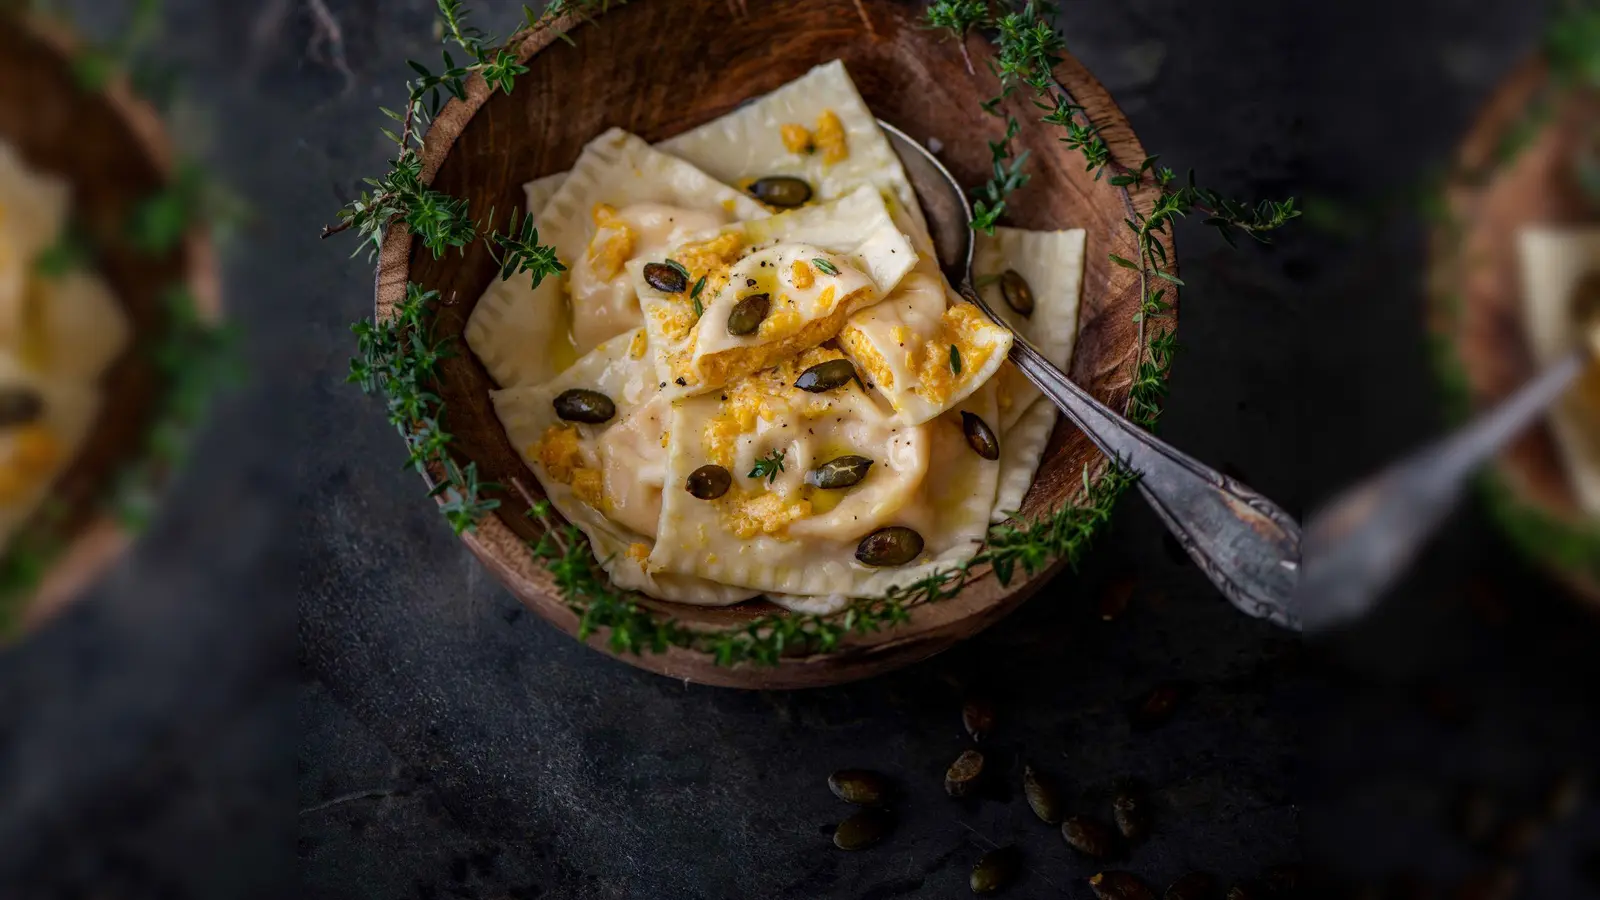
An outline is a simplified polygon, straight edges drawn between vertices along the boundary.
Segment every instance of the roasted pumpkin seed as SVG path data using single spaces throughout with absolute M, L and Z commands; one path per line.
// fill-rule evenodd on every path
M 796 388 L 813 393 L 820 393 L 841 387 L 857 377 L 856 369 L 848 359 L 835 359 L 816 364 L 803 371 L 798 377 L 795 383 Z
M 730 489 L 732 481 L 731 473 L 724 467 L 713 464 L 708 464 L 695 469 L 686 479 L 685 490 L 697 499 L 712 500 L 721 497 Z
M 835 830 L 833 840 L 836 847 L 843 850 L 857 850 L 864 849 L 880 841 L 893 826 L 893 818 L 887 811 L 877 808 L 865 808 L 841 822 Z
M 1023 276 L 1014 270 L 1007 269 L 1001 276 L 1000 283 L 1002 294 L 1008 305 L 1015 311 L 1025 317 L 1030 317 L 1036 307 L 1031 288 Z
M 1000 455 L 1000 448 L 998 439 L 987 423 L 980 417 L 970 412 L 962 411 L 962 422 L 964 434 L 969 445 L 980 457 L 989 460 L 997 460 Z
M 758 179 L 750 184 L 747 190 L 756 199 L 771 206 L 788 209 L 802 206 L 811 199 L 813 191 L 810 185 L 802 179 L 790 176 L 769 176 Z
M 814 487 L 831 490 L 843 489 L 858 485 L 866 476 L 874 461 L 865 457 L 854 455 L 846 455 L 831 460 L 805 472 L 805 482 Z
M 876 567 L 888 567 L 904 565 L 920 555 L 924 547 L 924 541 L 921 535 L 913 529 L 902 526 L 889 526 L 873 532 L 861 540 L 855 554 L 856 559 L 864 565 Z
M 1112 831 L 1100 821 L 1084 816 L 1075 816 L 1066 820 L 1062 826 L 1062 835 L 1067 844 L 1079 852 L 1093 858 L 1100 859 L 1110 856 L 1114 851 L 1116 846 Z
M 594 424 L 604 423 L 616 415 L 615 403 L 608 397 L 600 392 L 584 389 L 570 389 L 558 394 L 553 403 L 556 413 L 562 420 Z
M 1215 900 L 1218 886 L 1216 881 L 1211 875 L 1201 872 L 1192 872 L 1181 877 L 1171 884 L 1163 894 L 1163 900 Z
M 984 757 L 980 752 L 973 750 L 966 750 L 949 767 L 946 774 L 944 784 L 947 794 L 952 797 L 964 797 L 970 795 L 979 783 L 984 767 Z
M 1087 880 L 1099 900 L 1154 900 L 1154 894 L 1144 883 L 1131 873 L 1113 870 L 1098 873 Z
M 730 335 L 740 336 L 754 334 L 767 316 L 770 309 L 770 295 L 766 293 L 758 293 L 744 297 L 737 302 L 727 318 L 727 330 Z
M 1063 815 L 1058 794 L 1052 781 L 1046 776 L 1040 774 L 1029 765 L 1025 765 L 1023 775 L 1024 794 L 1031 809 L 1043 822 L 1053 825 L 1060 823 Z
M 995 893 L 1001 890 L 1015 878 L 1021 866 L 1021 852 L 1016 846 L 1006 846 L 985 854 L 974 867 L 968 882 L 973 893 L 983 895 Z
M 1141 841 L 1147 836 L 1149 829 L 1149 817 L 1145 802 L 1133 789 L 1125 789 L 1117 794 L 1113 802 L 1113 817 L 1119 831 L 1127 840 L 1134 842 Z
M 1130 722 L 1135 730 L 1149 730 L 1160 726 L 1170 719 L 1177 708 L 1185 693 L 1181 685 L 1173 683 L 1164 683 L 1157 686 L 1133 705 L 1130 711 Z
M 687 275 L 684 270 L 665 263 L 650 262 L 643 267 L 643 274 L 646 281 L 655 290 L 670 294 L 682 293 L 688 286 Z
M 880 774 L 869 770 L 857 769 L 844 769 L 834 772 L 828 779 L 829 786 L 834 795 L 847 802 L 865 806 L 880 806 L 886 801 L 889 791 L 887 780 Z
M 974 741 L 981 741 L 983 737 L 993 730 L 995 723 L 995 712 L 991 701 L 986 696 L 971 696 L 963 705 L 962 716 L 963 726 Z
M 43 404 L 41 395 L 31 388 L 20 386 L 0 387 L 0 427 L 11 427 L 28 424 L 37 420 L 43 412 Z

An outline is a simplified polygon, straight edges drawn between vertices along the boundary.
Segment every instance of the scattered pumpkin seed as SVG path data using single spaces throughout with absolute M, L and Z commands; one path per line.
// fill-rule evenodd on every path
M 670 294 L 682 293 L 688 287 L 688 272 L 679 264 L 675 264 L 670 261 L 666 263 L 647 263 L 642 270 L 646 282 L 655 290 Z
M 813 258 L 810 262 L 816 268 L 825 274 L 832 276 L 837 276 L 841 271 L 829 261 L 822 258 Z
M 962 373 L 962 358 L 956 345 L 951 345 L 949 349 L 949 364 L 952 371 L 957 377 Z
M 758 200 L 771 206 L 788 209 L 802 206 L 812 198 L 812 187 L 801 179 L 790 176 L 767 176 L 752 182 L 747 189 L 750 194 Z
M 0 427 L 11 427 L 28 424 L 37 420 L 43 412 L 43 404 L 41 395 L 33 389 L 22 386 L 11 386 L 0 389 Z
M 1174 683 L 1163 683 L 1155 687 L 1135 704 L 1130 711 L 1130 722 L 1135 730 L 1147 730 L 1155 728 L 1170 720 L 1184 694 L 1183 687 Z
M 608 396 L 596 391 L 576 388 L 564 391 L 554 398 L 553 405 L 558 416 L 563 420 L 594 424 L 604 423 L 616 415 L 615 403 Z
M 842 769 L 829 776 L 828 783 L 833 794 L 846 802 L 866 806 L 881 806 L 886 801 L 889 791 L 887 780 L 880 774 L 869 770 L 859 769 Z
M 1125 789 L 1116 795 L 1113 802 L 1113 817 L 1119 831 L 1127 840 L 1134 842 L 1141 841 L 1147 836 L 1149 829 L 1149 817 L 1145 802 L 1133 789 Z
M 1063 815 L 1058 794 L 1052 781 L 1046 776 L 1040 774 L 1029 765 L 1025 765 L 1023 776 L 1024 794 L 1031 809 L 1043 822 L 1053 825 L 1060 823 Z
M 995 893 L 1001 890 L 1015 878 L 1021 866 L 1021 852 L 1016 846 L 1006 846 L 985 854 L 974 867 L 968 882 L 973 893 L 982 895 Z
M 857 812 L 839 824 L 835 830 L 833 839 L 835 846 L 842 850 L 850 851 L 864 849 L 880 841 L 893 826 L 893 818 L 886 810 L 868 807 Z
M 976 742 L 992 731 L 995 724 L 995 712 L 991 701 L 985 696 L 975 695 L 967 699 L 963 706 L 962 715 L 963 725 L 971 738 Z
M 795 383 L 796 388 L 813 393 L 822 393 L 843 386 L 858 376 L 850 360 L 841 358 L 827 361 L 809 367 L 800 374 Z
M 849 488 L 858 484 L 866 477 L 870 468 L 874 464 L 872 459 L 856 455 L 839 456 L 808 471 L 805 476 L 805 482 L 817 488 L 833 490 Z
M 961 411 L 964 434 L 969 445 L 981 458 L 988 460 L 998 460 L 1000 455 L 1000 448 L 998 439 L 987 423 L 979 416 L 967 411 Z
M 920 555 L 924 547 L 924 541 L 921 535 L 913 529 L 902 526 L 888 526 L 873 532 L 861 540 L 855 553 L 856 559 L 864 565 L 876 567 L 888 567 L 904 565 Z
M 966 750 L 951 765 L 947 771 L 944 783 L 947 794 L 952 797 L 964 797 L 969 795 L 979 783 L 984 767 L 984 757 L 980 752 L 973 750 Z
M 1075 816 L 1066 820 L 1062 826 L 1063 837 L 1067 844 L 1079 852 L 1093 858 L 1100 859 L 1111 855 L 1115 848 L 1115 842 L 1111 830 L 1101 822 L 1085 816 Z
M 731 473 L 724 467 L 713 464 L 708 464 L 695 469 L 686 479 L 685 490 L 697 499 L 710 500 L 720 498 L 730 489 L 732 481 Z
M 1024 317 L 1030 317 L 1036 307 L 1031 288 L 1023 276 L 1014 270 L 1007 269 L 1000 277 L 1000 284 L 1003 297 L 1012 309 Z
M 766 293 L 755 293 L 747 296 L 739 300 L 730 312 L 727 322 L 727 332 L 738 337 L 755 333 L 770 311 L 770 295 Z
M 1112 870 L 1099 873 L 1087 879 L 1098 900 L 1154 900 L 1154 894 L 1140 879 L 1128 872 Z
M 1163 894 L 1163 900 L 1215 900 L 1218 887 L 1216 880 L 1209 874 L 1201 872 L 1192 872 L 1181 877 L 1171 884 Z

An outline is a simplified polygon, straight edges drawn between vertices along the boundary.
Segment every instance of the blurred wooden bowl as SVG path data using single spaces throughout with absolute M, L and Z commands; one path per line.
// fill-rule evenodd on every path
M 1445 188 L 1431 244 L 1429 327 L 1435 337 L 1445 386 L 1462 415 L 1498 404 L 1539 372 L 1526 332 L 1518 234 L 1526 225 L 1595 224 L 1600 214 L 1576 180 L 1571 163 L 1582 141 L 1592 140 L 1600 117 L 1598 98 L 1558 90 L 1544 61 L 1535 58 L 1520 66 L 1494 93 L 1461 146 Z M 1519 549 L 1585 598 L 1600 604 L 1600 524 L 1583 514 L 1551 429 L 1543 420 L 1516 441 L 1494 464 L 1488 478 L 1490 512 Z
M 522 206 L 524 181 L 569 169 L 588 140 L 616 125 L 656 142 L 707 121 L 834 58 L 842 58 L 872 111 L 920 141 L 939 139 L 944 163 L 966 184 L 976 186 L 990 177 L 990 155 L 984 140 L 998 137 L 1002 124 L 979 107 L 998 87 L 985 67 L 990 47 L 978 36 L 966 42 L 979 75 L 969 75 L 959 45 L 921 26 L 924 3 L 907 0 L 821 0 L 804 4 L 769 0 L 640 0 L 609 12 L 597 23 L 565 23 L 575 43 L 568 45 L 549 33 L 528 38 L 519 53 L 529 68 L 510 95 L 475 84 L 466 102 L 453 101 L 440 115 L 423 148 L 424 175 L 450 196 L 470 198 L 474 215 Z M 1007 209 L 1009 224 L 1030 228 L 1085 227 L 1089 233 L 1079 335 L 1071 375 L 1113 409 L 1125 407 L 1137 351 L 1138 274 L 1110 264 L 1107 252 L 1138 258 L 1122 191 L 1092 177 L 1077 154 L 1060 143 L 1058 130 L 1038 124 L 1032 103 L 1019 92 L 1007 102 L 1024 123 L 1020 143 L 1031 152 L 1031 181 Z M 1019 573 L 1007 588 L 988 575 L 955 598 L 916 608 L 909 622 L 874 634 L 849 636 L 833 653 L 787 657 L 775 666 L 718 667 L 708 655 L 676 648 L 662 654 L 622 655 L 626 662 L 679 679 L 746 688 L 792 688 L 838 683 L 880 673 L 934 654 L 998 621 L 1061 570 L 1061 561 L 1029 580 Z M 382 247 L 376 283 L 377 315 L 384 317 L 404 298 L 407 280 L 438 290 L 449 301 L 438 314 L 437 333 L 458 337 L 496 268 L 481 242 L 437 260 L 397 226 Z M 444 362 L 440 387 L 457 456 L 476 463 L 483 480 L 538 488 L 536 480 L 507 438 L 489 400 L 493 382 L 470 352 Z M 561 600 L 551 577 L 531 556 L 524 542 L 538 535 L 521 497 L 506 493 L 499 512 L 463 538 L 470 549 L 529 609 L 573 635 L 580 620 Z M 1036 517 L 1080 493 L 1084 466 L 1102 476 L 1105 459 L 1075 427 L 1058 425 L 1021 512 Z M 1104 87 L 1071 57 L 1055 73 L 1097 124 L 1119 161 L 1136 166 L 1147 155 Z M 731 629 L 777 609 L 763 601 L 721 610 L 645 601 L 691 627 Z M 608 653 L 603 632 L 590 645 Z
M 97 250 L 97 267 L 126 310 L 134 330 L 131 345 L 105 376 L 102 412 L 80 454 L 57 484 L 54 497 L 63 514 L 28 529 L 47 529 L 60 550 L 37 585 L 9 602 L 21 602 L 20 621 L 24 630 L 36 626 L 90 584 L 129 542 L 130 535 L 106 504 L 120 471 L 142 452 L 164 384 L 151 355 L 166 331 L 165 292 L 186 283 L 200 314 L 216 318 L 220 311 L 214 255 L 208 237 L 197 229 L 174 251 L 153 255 L 129 242 L 127 223 L 138 204 L 161 191 L 173 174 L 173 155 L 158 114 L 132 92 L 124 78 L 115 77 L 101 90 L 86 89 L 75 74 L 72 61 L 80 46 L 70 31 L 53 22 L 0 13 L 0 138 L 15 146 L 30 166 L 64 179 L 72 185 L 72 214 Z M 0 634 L 4 634 L 5 616 L 0 614 Z

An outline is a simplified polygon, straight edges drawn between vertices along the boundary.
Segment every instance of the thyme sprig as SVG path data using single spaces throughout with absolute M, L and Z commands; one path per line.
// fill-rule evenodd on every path
M 451 340 L 434 337 L 432 307 L 439 299 L 438 291 L 426 291 L 414 283 L 407 283 L 407 296 L 390 318 L 365 320 L 351 326 L 357 337 L 359 357 L 352 359 L 347 381 L 359 385 L 367 394 L 381 394 L 385 400 L 390 421 L 406 442 L 409 451 L 406 464 L 431 480 L 436 470 L 443 473 L 428 495 L 438 499 L 445 517 L 457 535 L 474 528 L 478 520 L 500 506 L 500 501 L 483 495 L 499 485 L 479 481 L 475 462 L 461 467 L 447 451 L 452 438 L 441 424 L 444 402 L 431 388 L 437 377 L 439 363 L 453 355 Z

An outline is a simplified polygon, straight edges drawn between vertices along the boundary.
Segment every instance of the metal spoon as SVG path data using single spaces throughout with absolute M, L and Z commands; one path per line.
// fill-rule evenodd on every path
M 1139 475 L 1140 491 L 1193 559 L 1229 601 L 1244 612 L 1297 631 L 1300 620 L 1293 603 L 1299 558 L 1300 531 L 1296 522 L 1266 498 L 1162 442 L 1095 400 L 1049 361 L 1021 335 L 1015 335 L 1010 358 L 1024 374 L 1106 454 Z M 973 289 L 971 211 L 961 186 L 928 150 L 894 127 L 879 120 L 905 167 L 928 220 L 936 250 L 948 280 L 995 323 L 1010 328 Z
M 1376 605 L 1388 587 L 1402 574 L 1426 540 L 1460 500 L 1470 476 L 1522 432 L 1577 379 L 1595 357 L 1595 350 L 1585 341 L 1513 395 L 1455 433 L 1426 446 L 1343 492 L 1313 517 L 1308 527 L 1305 572 L 1296 601 L 1310 630 L 1323 630 L 1355 620 Z M 1574 295 L 1574 320 L 1593 326 L 1600 320 L 1600 278 L 1598 274 L 1582 281 Z

